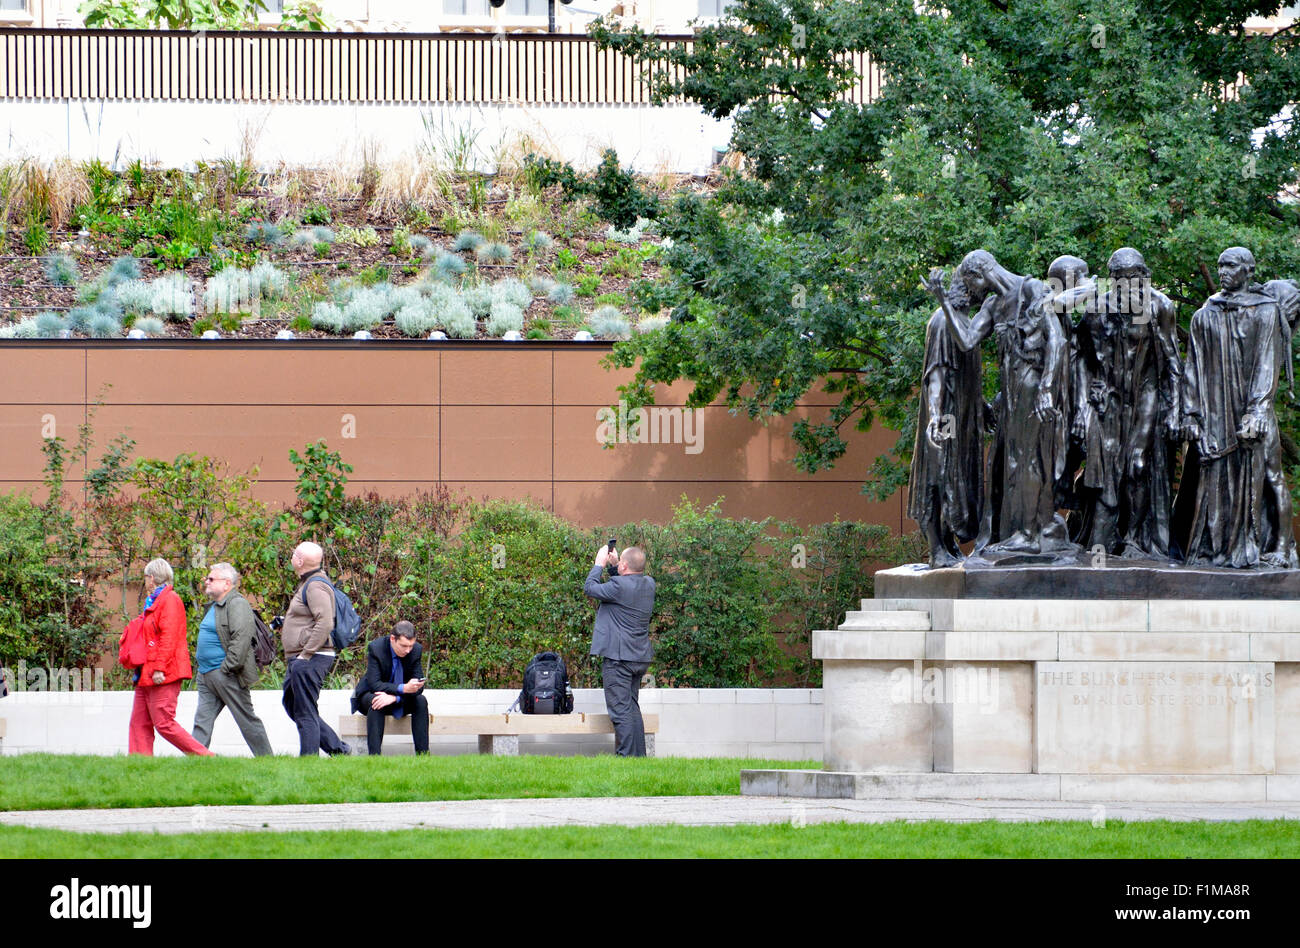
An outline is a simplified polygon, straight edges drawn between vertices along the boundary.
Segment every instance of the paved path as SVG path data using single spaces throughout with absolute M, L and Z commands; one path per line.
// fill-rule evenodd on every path
M 565 798 L 259 806 L 204 806 L 122 809 L 22 811 L 0 813 L 0 823 L 90 832 L 123 832 L 270 831 L 359 829 L 365 830 L 525 828 L 542 826 L 661 825 L 665 824 L 722 825 L 796 822 L 801 825 L 829 822 L 879 823 L 897 820 L 963 822 L 989 820 L 1020 822 L 1051 820 L 1107 821 L 1300 819 L 1300 804 L 1237 803 L 1225 804 L 1124 803 L 1102 804 L 1000 800 L 948 801 L 920 800 L 812 800 L 766 797 L 716 796 L 692 797 Z

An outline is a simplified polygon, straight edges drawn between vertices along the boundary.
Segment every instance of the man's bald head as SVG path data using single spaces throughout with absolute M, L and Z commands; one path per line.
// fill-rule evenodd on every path
M 643 573 L 645 568 L 646 558 L 644 551 L 637 547 L 633 546 L 625 549 L 620 558 L 620 572 Z
M 305 541 L 296 547 L 292 556 L 292 562 L 296 571 L 301 574 L 319 569 L 323 561 L 323 548 L 315 542 Z

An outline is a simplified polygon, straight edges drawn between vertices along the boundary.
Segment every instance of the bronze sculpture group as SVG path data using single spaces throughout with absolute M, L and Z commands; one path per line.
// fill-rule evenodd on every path
M 1234 246 L 1219 256 L 1219 288 L 1192 317 L 1185 356 L 1180 355 L 1174 303 L 1151 286 L 1151 271 L 1138 251 L 1121 247 L 1108 260 L 1106 280 L 1093 279 L 1084 260 L 1066 255 L 1052 262 L 1045 281 L 1011 273 L 984 249 L 966 255 L 945 289 L 943 271 L 932 270 L 925 285 L 940 305 L 927 324 L 920 413 L 909 494 L 909 515 L 919 522 L 931 547 L 930 567 L 956 566 L 964 560 L 960 545 L 974 542 L 970 564 L 1060 562 L 1100 553 L 1131 559 L 1217 567 L 1296 569 L 1297 554 L 1274 401 L 1282 372 L 1291 377 L 1291 338 L 1300 309 L 1300 291 L 1292 280 L 1253 283 L 1255 260 L 1248 250 Z M 1001 388 L 992 404 L 984 399 L 980 347 L 994 337 Z M 1175 496 L 1176 459 L 1184 457 Z

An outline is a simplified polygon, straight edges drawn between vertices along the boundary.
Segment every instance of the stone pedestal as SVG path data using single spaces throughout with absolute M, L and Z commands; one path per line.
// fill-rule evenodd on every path
M 781 777 L 746 771 L 741 792 L 823 796 L 1004 796 L 1043 799 L 1118 800 L 1292 800 L 1300 798 L 1300 612 L 1300 603 L 1283 600 L 1115 600 L 901 598 L 868 600 L 836 630 L 813 633 L 813 656 L 824 662 L 825 769 Z

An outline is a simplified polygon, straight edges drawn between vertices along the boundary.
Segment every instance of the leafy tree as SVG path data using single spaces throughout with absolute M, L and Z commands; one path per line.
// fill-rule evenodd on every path
M 79 7 L 88 28 L 168 29 L 173 30 L 208 29 L 241 29 L 256 24 L 258 12 L 268 10 L 264 0 L 87 0 Z M 294 26 L 295 29 L 319 29 L 315 26 Z
M 1292 110 L 1300 84 L 1300 26 L 1265 35 L 1244 31 L 1246 17 L 1278 13 L 1277 1 L 1045 0 L 1030 4 L 980 0 L 941 6 L 898 0 L 740 0 L 721 23 L 699 30 L 691 47 L 666 47 L 637 30 L 592 29 L 601 44 L 626 51 L 648 67 L 656 102 L 679 96 L 735 123 L 731 146 L 743 159 L 743 170 L 726 176 L 712 199 L 682 195 L 659 221 L 671 244 L 662 281 L 637 287 L 641 306 L 672 313 L 669 326 L 618 345 L 610 363 L 639 370 L 625 392 L 637 406 L 651 402 L 654 383 L 693 380 L 691 406 L 704 405 L 719 395 L 755 419 L 787 413 L 814 384 L 841 397 L 825 418 L 796 422 L 797 465 L 810 472 L 829 467 L 844 454 L 846 424 L 865 431 L 878 421 L 902 433 L 892 454 L 877 461 L 866 486 L 880 496 L 903 485 L 912 442 L 924 323 L 934 306 L 918 286 L 930 266 L 954 266 L 967 251 L 983 246 L 1015 272 L 1041 276 L 1057 254 L 1076 253 L 1098 269 L 1123 244 L 1139 248 L 1184 320 L 1214 289 L 1214 264 L 1221 249 L 1238 243 L 1254 250 L 1262 278 L 1300 275 L 1297 193 L 1300 135 Z M 874 102 L 855 104 L 844 94 L 857 80 L 850 56 L 866 52 L 884 81 Z M 1293 437 L 1298 419 L 1284 410 L 1284 429 Z M 1294 440 L 1286 439 L 1289 464 L 1300 462 Z

